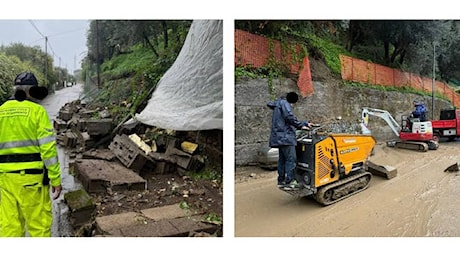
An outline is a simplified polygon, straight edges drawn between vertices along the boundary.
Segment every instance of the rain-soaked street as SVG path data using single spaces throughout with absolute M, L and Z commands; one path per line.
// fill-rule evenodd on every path
M 64 193 L 81 188 L 80 184 L 74 180 L 74 177 L 69 174 L 68 161 L 68 157 L 64 148 L 58 145 L 59 159 L 60 160 L 62 184 L 63 190 L 60 197 L 57 200 L 53 201 L 53 217 L 54 215 L 52 230 L 52 237 L 66 237 L 73 236 L 73 230 L 69 222 L 68 215 L 68 208 L 64 201 Z M 51 94 L 44 100 L 41 103 L 47 111 L 51 122 L 58 116 L 59 111 L 65 104 L 78 99 L 82 92 L 82 86 L 79 84 L 69 87 L 55 91 L 55 93 Z

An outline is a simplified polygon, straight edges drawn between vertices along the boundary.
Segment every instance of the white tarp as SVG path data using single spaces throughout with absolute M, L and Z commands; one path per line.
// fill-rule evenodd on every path
M 143 111 L 135 116 L 136 120 L 145 124 L 161 128 L 182 131 L 188 131 L 218 129 L 223 129 L 223 20 L 194 20 L 192 23 L 183 46 L 175 62 L 160 80 L 147 105 Z

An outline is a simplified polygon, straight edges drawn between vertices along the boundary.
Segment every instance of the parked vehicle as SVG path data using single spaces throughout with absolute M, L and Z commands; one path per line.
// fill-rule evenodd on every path
M 440 119 L 430 121 L 432 122 L 433 134 L 438 138 L 447 138 L 451 141 L 460 136 L 460 109 L 445 109 L 440 111 Z
M 264 169 L 269 170 L 275 170 L 277 169 L 279 153 L 278 148 L 273 148 L 269 147 L 268 142 L 266 144 L 264 143 L 259 149 L 257 153 L 257 158 L 259 166 Z

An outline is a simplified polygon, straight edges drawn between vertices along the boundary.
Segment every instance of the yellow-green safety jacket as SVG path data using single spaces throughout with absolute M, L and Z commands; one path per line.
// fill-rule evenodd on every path
M 27 100 L 22 101 L 10 100 L 0 106 L 0 173 L 25 171 L 25 173 L 35 173 L 42 169 L 46 166 L 51 186 L 57 186 L 61 184 L 60 167 L 56 145 L 56 140 L 54 132 L 46 110 L 40 105 Z

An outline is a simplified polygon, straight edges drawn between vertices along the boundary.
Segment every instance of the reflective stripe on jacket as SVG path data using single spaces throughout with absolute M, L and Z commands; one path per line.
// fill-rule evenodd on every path
M 42 106 L 33 102 L 26 100 L 24 101 L 10 100 L 3 104 L 0 108 L 0 172 L 11 172 L 29 169 L 42 169 L 46 166 L 50 180 L 51 186 L 57 186 L 61 184 L 60 171 L 60 167 L 56 145 L 56 141 L 54 131 L 46 111 Z

